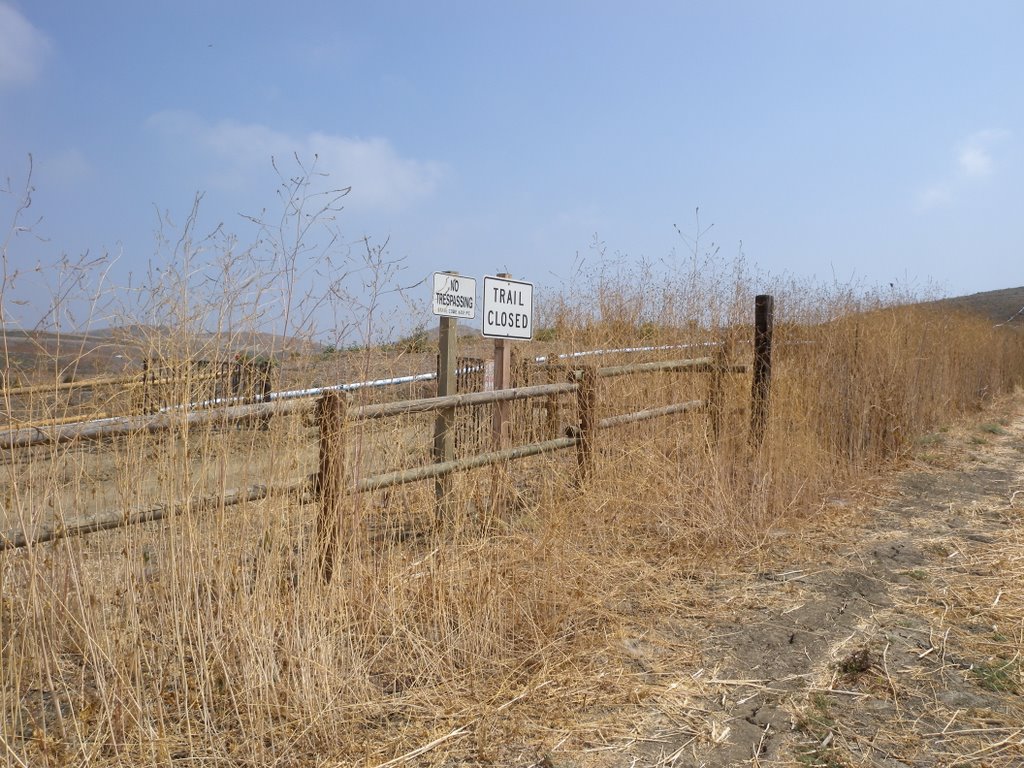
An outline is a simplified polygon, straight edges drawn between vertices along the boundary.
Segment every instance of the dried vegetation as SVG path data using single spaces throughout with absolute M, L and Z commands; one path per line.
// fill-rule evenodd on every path
M 622 744 L 654 732 L 680 754 L 725 739 L 729 726 L 696 706 L 697 682 L 681 687 L 661 670 L 698 669 L 697 639 L 686 630 L 649 632 L 663 615 L 713 615 L 722 609 L 714 574 L 737 552 L 756 562 L 761 545 L 781 529 L 799 531 L 825 500 L 906 459 L 919 440 L 1013 386 L 1024 372 L 1024 338 L 988 322 L 904 305 L 901 299 L 774 283 L 777 306 L 772 410 L 765 444 L 755 452 L 748 443 L 750 378 L 737 374 L 728 381 L 724 433 L 713 441 L 703 414 L 678 416 L 599 433 L 596 475 L 577 488 L 571 452 L 458 476 L 456 515 L 438 525 L 430 483 L 349 497 L 344 551 L 331 583 L 318 579 L 313 535 L 316 506 L 308 497 L 278 496 L 228 507 L 185 511 L 172 518 L 0 553 L 0 748 L 8 765 L 189 766 L 612 765 Z M 191 427 L 168 433 L 4 451 L 0 480 L 2 528 L 28 531 L 107 508 L 124 509 L 306 477 L 316 470 L 315 428 L 296 417 L 236 426 Z M 649 269 L 619 271 L 603 259 L 565 295 L 547 292 L 544 341 L 522 349 L 523 357 L 632 346 L 729 343 L 736 362 L 749 360 L 754 278 L 713 268 L 695 254 L 656 275 Z M 247 287 L 227 268 L 217 289 L 149 296 L 134 320 L 151 329 L 145 352 L 177 361 L 213 357 L 266 320 L 238 310 Z M 407 417 L 351 426 L 348 461 L 356 477 L 429 461 L 430 418 Z M 411 357 L 399 346 L 374 351 L 368 339 L 362 349 L 341 353 L 298 351 L 282 359 L 281 375 L 304 385 L 409 371 Z M 599 394 L 601 417 L 707 395 L 705 374 L 606 379 Z M 884 685 L 885 651 L 868 645 L 845 652 L 834 671 L 847 685 Z M 568 399 L 517 410 L 521 438 L 574 423 L 574 403 Z M 992 653 L 970 671 L 986 688 L 1005 692 L 1020 686 L 1020 660 Z M 39 392 L 28 406 L 7 393 L 4 408 L 60 417 L 68 405 L 59 393 Z M 697 348 L 600 355 L 597 364 L 704 354 Z M 39 350 L 30 379 L 58 383 L 63 369 Z M 976 611 L 1001 599 L 960 591 L 946 610 Z M 459 451 L 477 451 L 486 416 L 467 423 Z M 293 311 L 301 306 L 290 267 L 278 275 Z M 370 249 L 364 265 L 383 286 L 387 265 Z M 827 715 L 825 705 L 806 715 L 807 728 L 818 734 Z M 307 259 L 305 246 L 284 244 L 283 253 Z M 184 381 L 171 399 L 190 401 L 190 385 Z M 290 333 L 314 327 L 312 311 Z M 382 394 L 354 393 L 355 403 Z M 183 237 L 176 248 L 197 253 Z

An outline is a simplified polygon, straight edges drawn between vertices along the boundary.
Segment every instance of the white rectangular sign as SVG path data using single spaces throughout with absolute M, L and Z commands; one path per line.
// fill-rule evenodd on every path
M 495 277 L 485 276 L 482 312 L 483 320 L 482 336 L 490 338 L 528 340 L 533 337 L 533 283 L 518 281 Z
M 433 283 L 432 306 L 434 315 L 470 319 L 475 318 L 476 283 L 475 279 L 458 275 L 435 272 L 433 276 Z

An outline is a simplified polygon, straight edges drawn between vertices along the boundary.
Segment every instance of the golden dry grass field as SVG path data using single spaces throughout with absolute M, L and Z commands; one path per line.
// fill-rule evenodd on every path
M 10 766 L 533 766 L 1021 764 L 1022 600 L 1019 584 L 1024 338 L 985 320 L 917 307 L 828 305 L 796 294 L 780 298 L 770 416 L 763 445 L 750 443 L 750 375 L 729 375 L 721 435 L 715 440 L 705 413 L 677 415 L 598 432 L 592 474 L 580 485 L 572 450 L 455 476 L 453 515 L 439 522 L 429 481 L 348 497 L 343 506 L 345 536 L 332 581 L 319 578 L 315 498 L 309 493 L 274 495 L 240 504 L 188 505 L 161 520 L 0 552 L 0 714 L 3 761 Z M 195 502 L 251 483 L 302 482 L 317 469 L 316 428 L 307 417 L 297 416 L 4 451 L 0 489 L 4 529 L 33 531 L 104 509 L 129 510 L 169 501 Z M 522 354 L 733 338 L 734 362 L 750 362 L 749 300 L 721 313 L 717 327 L 636 323 L 630 299 L 604 287 L 605 318 L 597 323 L 555 311 L 547 346 L 525 347 Z M 351 479 L 429 462 L 430 416 L 350 423 L 344 436 Z M 598 390 L 598 418 L 707 396 L 708 373 L 604 378 Z M 520 440 L 546 439 L 579 421 L 572 396 L 513 411 Z M 332 373 L 297 364 L 288 372 L 301 384 L 324 384 Z M 410 364 L 407 351 L 392 349 L 391 371 Z M 461 455 L 480 449 L 467 437 Z

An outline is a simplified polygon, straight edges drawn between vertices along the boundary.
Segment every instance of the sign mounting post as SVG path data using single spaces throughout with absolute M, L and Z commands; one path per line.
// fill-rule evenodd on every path
M 476 292 L 476 279 L 459 276 L 453 272 L 440 272 L 433 275 L 432 309 L 434 314 L 439 316 L 437 387 L 437 396 L 454 395 L 456 390 L 457 328 L 457 318 L 471 319 L 475 317 Z M 455 460 L 454 435 L 455 407 L 439 409 L 436 417 L 433 444 L 433 455 L 435 462 L 440 463 Z M 452 480 L 450 474 L 435 478 L 435 492 L 437 515 L 440 521 L 450 520 L 452 511 Z
M 533 335 L 533 283 L 512 280 L 510 274 L 502 273 L 495 277 L 484 276 L 483 316 L 482 336 L 494 339 L 494 390 L 508 389 L 511 385 L 511 341 L 516 340 L 530 340 Z M 492 425 L 493 439 L 496 448 L 500 449 L 508 441 L 510 408 L 510 403 L 506 401 L 494 404 Z

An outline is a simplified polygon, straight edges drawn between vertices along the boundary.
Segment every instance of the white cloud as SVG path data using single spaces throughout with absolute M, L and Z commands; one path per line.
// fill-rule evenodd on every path
M 0 87 L 24 85 L 32 82 L 37 78 L 42 67 L 52 48 L 50 41 L 25 18 L 22 14 L 9 4 L 0 1 Z
M 983 180 L 992 176 L 997 171 L 994 150 L 1002 140 L 1011 135 L 1006 130 L 986 129 L 971 134 L 956 147 L 956 165 L 949 177 L 944 180 L 929 185 L 918 193 L 916 201 L 916 208 L 921 211 L 950 205 L 969 188 L 969 182 Z
M 986 177 L 992 175 L 994 168 L 994 162 L 992 154 L 992 147 L 1009 134 L 1005 131 L 993 130 L 984 130 L 971 135 L 963 144 L 958 155 L 958 163 L 961 173 L 968 177 Z
M 927 210 L 947 205 L 952 202 L 953 197 L 951 185 L 947 183 L 937 183 L 927 187 L 919 193 L 917 200 L 917 206 L 918 210 Z
M 433 193 L 445 170 L 439 163 L 403 158 L 385 138 L 360 139 L 321 132 L 295 136 L 258 124 L 249 124 L 226 120 L 211 123 L 192 113 L 179 111 L 165 111 L 152 116 L 148 123 L 166 137 L 176 142 L 184 142 L 205 156 L 204 182 L 228 189 L 246 189 L 266 174 L 272 158 L 288 160 L 295 154 L 306 163 L 317 157 L 317 170 L 329 174 L 332 184 L 352 187 L 352 192 L 346 199 L 346 207 L 368 210 L 396 210 Z
M 993 163 L 992 158 L 988 151 L 980 147 L 974 146 L 970 146 L 963 149 L 959 155 L 958 162 L 961 170 L 965 175 L 975 177 L 983 177 L 988 176 L 992 173 Z

